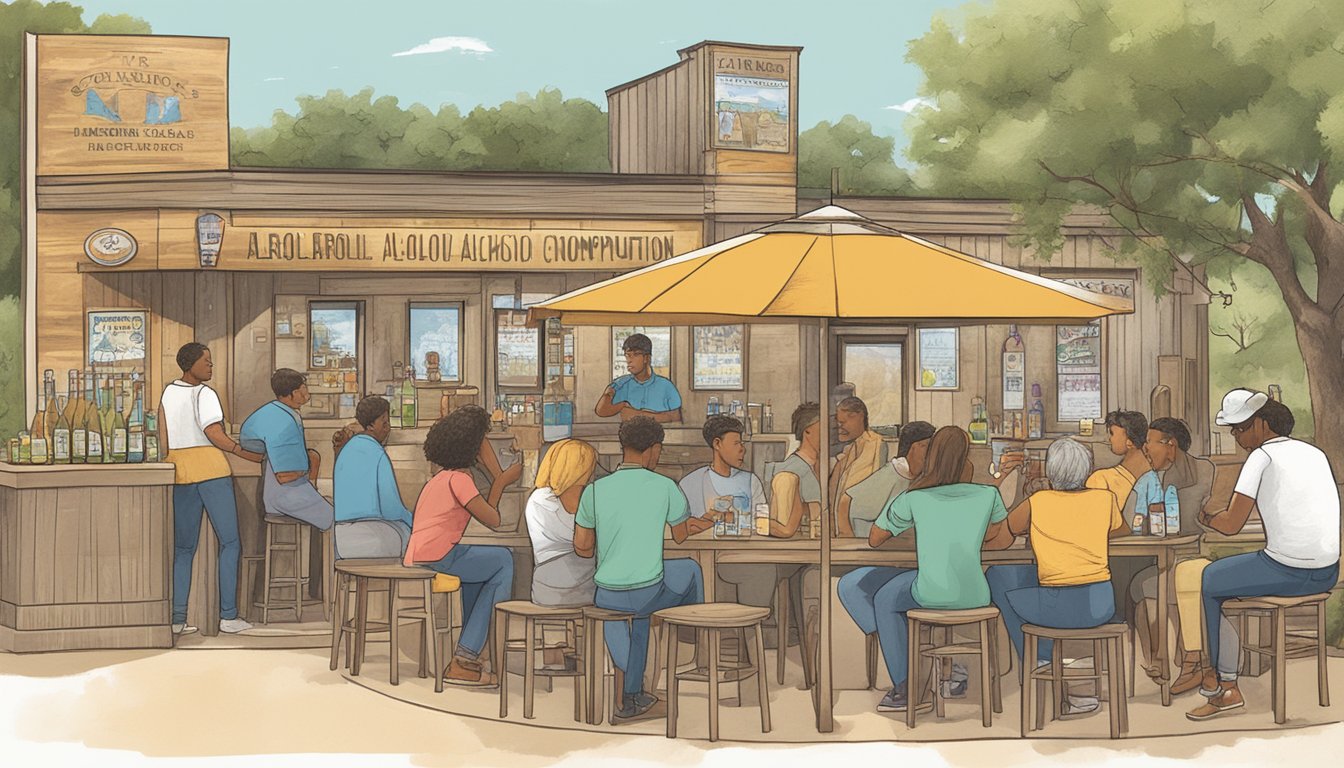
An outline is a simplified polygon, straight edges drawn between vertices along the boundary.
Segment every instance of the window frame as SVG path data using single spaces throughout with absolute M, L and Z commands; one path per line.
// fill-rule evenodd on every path
M 464 380 L 463 374 L 464 360 L 463 352 L 465 341 L 465 301 L 409 301 L 407 305 L 407 326 L 406 343 L 404 348 L 407 364 L 415 363 L 413 356 L 414 338 L 412 330 L 413 314 L 416 309 L 436 310 L 455 309 L 458 317 L 457 362 L 457 377 L 452 379 L 442 378 L 440 383 L 451 384 L 461 384 Z M 418 382 L 428 381 L 427 371 L 417 364 L 417 370 L 423 370 L 423 374 L 416 377 Z

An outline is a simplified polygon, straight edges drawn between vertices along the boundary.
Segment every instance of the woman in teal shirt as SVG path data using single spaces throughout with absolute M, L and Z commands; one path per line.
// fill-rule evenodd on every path
M 916 529 L 917 569 L 896 573 L 876 591 L 872 617 L 858 615 L 846 605 L 862 628 L 867 618 L 875 627 L 893 686 L 877 708 L 882 712 L 903 711 L 907 704 L 907 611 L 920 607 L 934 609 L 967 609 L 990 605 L 990 593 L 979 554 L 985 541 L 995 539 L 1008 514 L 996 487 L 969 483 L 972 468 L 968 460 L 970 436 L 957 426 L 939 428 L 931 440 L 924 469 L 905 492 L 889 502 L 869 533 L 869 545 L 877 548 L 893 537 Z

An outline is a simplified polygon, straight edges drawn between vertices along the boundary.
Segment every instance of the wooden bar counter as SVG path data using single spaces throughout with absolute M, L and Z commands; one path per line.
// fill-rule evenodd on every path
M 170 618 L 172 541 L 171 494 L 175 468 L 170 464 L 29 466 L 0 464 L 0 648 L 13 652 L 125 648 L 171 648 Z

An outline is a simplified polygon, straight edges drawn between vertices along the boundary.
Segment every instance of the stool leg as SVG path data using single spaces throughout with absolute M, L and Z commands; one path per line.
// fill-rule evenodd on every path
M 991 691 L 993 687 L 991 661 L 992 636 L 991 631 L 991 620 L 979 621 L 980 633 L 980 670 L 982 723 L 985 728 L 991 727 L 993 706 L 991 699 Z
M 923 689 L 917 684 L 920 678 L 919 668 L 920 632 L 920 623 L 917 619 L 907 618 L 907 667 L 906 676 L 907 698 L 906 723 L 908 729 L 914 729 L 916 720 L 916 712 Z
M 762 634 L 763 628 L 759 623 L 753 626 L 753 633 L 755 641 L 755 669 L 758 685 L 759 704 L 761 711 L 761 717 L 763 733 L 771 732 L 770 708 L 767 675 L 764 657 L 764 648 Z
M 331 617 L 331 591 L 333 580 L 334 558 L 334 524 L 332 528 L 322 533 L 323 553 L 323 563 L 322 590 L 324 613 L 324 619 L 329 621 Z
M 332 672 L 338 669 L 340 644 L 345 628 L 344 611 L 337 612 L 333 607 L 333 614 L 335 618 L 332 624 L 332 639 L 329 668 Z M 344 599 L 343 578 L 338 578 L 338 589 L 339 595 L 333 595 L 333 602 L 340 597 L 342 607 L 344 607 Z
M 497 608 L 494 615 L 494 663 L 497 668 L 496 676 L 500 691 L 499 718 L 506 718 L 508 713 L 507 672 L 506 644 L 509 627 L 509 614 Z
M 428 677 L 430 666 L 431 646 L 434 646 L 433 637 L 434 624 L 433 617 L 432 580 L 422 580 L 422 607 L 425 617 L 422 621 L 422 629 L 420 642 L 419 655 L 418 677 L 423 678 Z
M 398 580 L 388 579 L 388 611 L 389 641 L 389 682 L 393 685 L 399 685 L 399 627 L 397 601 L 397 593 L 399 584 Z
M 351 667 L 351 676 L 358 676 L 361 668 L 364 654 L 367 631 L 368 596 L 368 578 L 356 576 L 355 580 L 356 586 L 356 622 L 355 645 Z
M 1128 692 L 1122 690 L 1121 695 L 1117 697 L 1120 714 L 1120 729 L 1122 735 L 1127 735 L 1129 731 L 1128 710 Z M 1120 641 L 1117 637 L 1115 640 L 1115 655 L 1123 662 L 1123 649 Z M 1123 675 L 1117 675 L 1117 678 L 1123 682 Z
M 677 669 L 678 635 L 677 628 L 675 626 L 667 628 L 666 635 L 667 716 L 666 733 L 668 738 L 675 738 L 677 730 L 678 710 L 678 684 Z
M 661 621 L 655 629 L 651 620 L 652 650 L 653 656 L 651 665 L 647 665 L 646 684 L 646 690 L 651 694 L 656 691 L 661 669 L 662 636 L 664 632 L 671 631 Z
M 991 659 L 991 671 L 993 706 L 993 712 L 1002 714 L 1003 710 L 1001 676 L 998 666 L 999 628 L 999 619 L 992 619 L 989 624 L 990 629 L 989 644 Z
M 608 710 L 608 724 L 614 726 L 616 721 L 615 714 L 622 700 L 623 694 L 624 672 L 620 667 L 616 665 L 614 659 L 611 659 L 613 670 L 611 695 L 608 697 L 609 701 L 609 707 L 605 706 L 603 708 Z M 627 625 L 629 628 L 629 621 Z
M 1115 643 L 1110 639 L 1099 641 L 1094 641 L 1094 672 L 1100 674 L 1102 664 L 1106 664 L 1106 697 L 1111 739 L 1119 739 L 1121 732 L 1120 702 L 1124 695 L 1120 689 L 1122 677 L 1122 671 L 1113 657 Z M 1101 701 L 1100 690 L 1101 679 L 1098 677 L 1098 700 Z
M 305 561 L 304 556 L 307 550 L 306 541 L 300 526 L 296 524 L 293 528 L 295 538 L 294 543 L 295 547 L 293 565 L 294 586 L 295 592 L 294 602 L 295 622 L 302 622 L 302 589 L 303 585 L 301 567 Z
M 1286 719 L 1286 692 L 1285 613 L 1283 608 L 1277 608 L 1272 612 L 1273 636 L 1273 702 L 1274 716 L 1276 724 L 1283 724 Z
M 935 658 L 933 667 L 936 671 L 933 677 L 933 694 L 935 706 L 936 717 L 940 719 L 945 718 L 945 699 L 942 695 L 941 683 L 944 679 L 951 681 L 951 660 L 949 656 L 942 658 Z M 940 632 L 937 628 L 931 628 L 930 636 L 931 644 L 935 642 L 933 636 L 936 631 L 939 637 L 938 643 L 945 645 L 950 644 L 950 627 L 943 627 Z
M 719 683 L 718 676 L 721 638 L 719 630 L 709 628 L 706 632 L 708 641 L 708 661 L 709 737 L 711 742 L 717 741 L 719 729 Z
M 1063 643 L 1056 639 L 1052 644 L 1051 668 L 1052 676 L 1051 680 L 1054 708 L 1052 719 L 1057 720 L 1062 718 L 1065 692 L 1063 680 L 1062 647 Z
M 1033 673 L 1031 664 L 1026 659 L 1034 659 L 1036 651 L 1036 639 L 1034 635 L 1026 634 L 1024 640 L 1023 662 L 1020 666 L 1021 690 L 1021 704 L 1020 733 L 1021 737 L 1026 738 L 1032 729 L 1029 715 L 1032 709 L 1032 694 L 1035 688 L 1035 684 L 1032 678 Z
M 535 638 L 536 626 L 535 619 L 529 616 L 524 618 L 525 635 L 524 640 L 524 656 L 525 660 L 524 677 L 524 719 L 533 719 L 533 704 L 535 688 Z
M 1131 627 L 1128 633 L 1129 645 L 1129 656 L 1130 662 L 1128 670 L 1129 672 L 1129 687 L 1131 695 L 1136 686 L 1136 670 L 1137 666 L 1136 645 L 1136 638 L 1138 629 L 1137 622 L 1135 626 Z M 1158 631 L 1166 633 L 1166 628 L 1162 627 Z
M 1316 616 L 1317 620 L 1316 639 L 1318 682 L 1318 695 L 1319 705 L 1323 707 L 1329 707 L 1329 695 L 1326 647 L 1325 615 L 1326 605 L 1325 601 L 1321 601 L 1316 604 Z
M 266 523 L 266 536 L 263 569 L 262 625 L 269 624 L 272 566 L 272 547 L 274 543 L 274 525 Z
M 776 586 L 776 636 L 777 656 L 776 671 L 777 681 L 780 686 L 784 684 L 790 609 L 789 600 L 789 579 L 783 579 Z
M 586 717 L 585 722 L 590 725 L 594 725 L 598 723 L 596 712 L 599 703 L 597 700 L 598 682 L 605 679 L 603 659 L 599 654 L 599 649 L 595 641 L 597 633 L 597 621 L 584 617 L 585 627 L 583 640 L 584 650 L 584 657 L 583 662 L 585 674 L 584 683 L 587 689 L 586 708 Z

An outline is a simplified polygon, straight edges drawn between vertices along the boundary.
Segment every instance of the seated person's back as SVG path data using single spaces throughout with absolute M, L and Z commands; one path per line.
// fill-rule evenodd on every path
M 540 605 L 559 607 L 591 604 L 594 596 L 594 560 L 576 555 L 573 547 L 575 516 L 579 502 L 596 466 L 597 455 L 592 446 L 580 440 L 565 439 L 557 442 L 549 447 L 538 469 L 535 489 L 528 499 L 525 510 L 527 530 L 533 547 L 534 563 L 532 586 L 532 601 Z
M 341 444 L 333 469 L 333 487 L 335 514 L 335 542 L 337 557 L 344 558 L 400 557 L 404 554 L 412 526 L 412 516 L 400 496 L 391 462 L 383 445 L 390 433 L 390 404 L 382 397 L 368 395 L 356 407 L 356 419 L 363 431 L 352 434 Z

